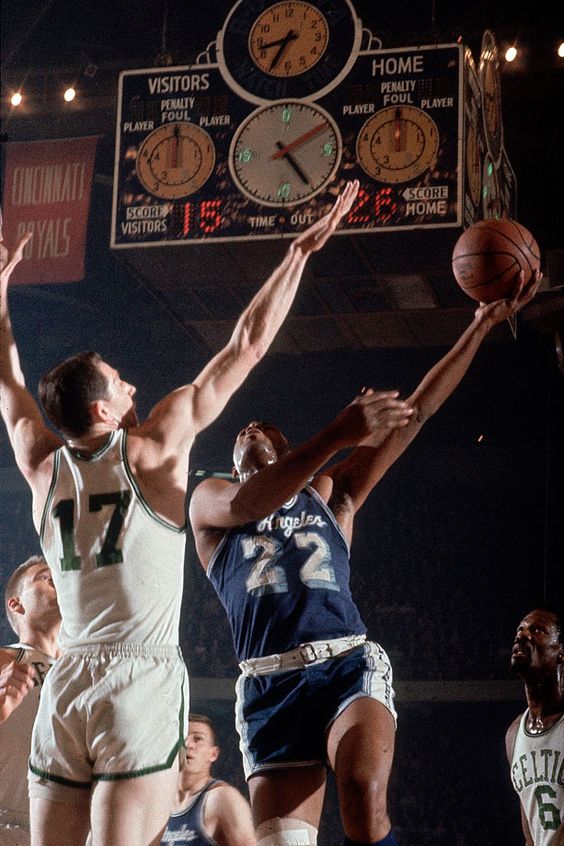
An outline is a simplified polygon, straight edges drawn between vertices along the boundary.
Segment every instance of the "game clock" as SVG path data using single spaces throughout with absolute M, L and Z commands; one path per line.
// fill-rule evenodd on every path
M 284 206 L 302 203 L 318 194 L 333 178 L 340 163 L 342 147 L 341 137 L 335 121 L 325 110 L 311 103 L 298 100 L 283 100 L 257 109 L 240 125 L 232 141 L 229 157 L 229 165 L 235 183 L 246 196 L 258 203 L 269 206 Z
M 286 98 L 318 99 L 337 86 L 350 70 L 357 57 L 362 35 L 362 27 L 349 0 L 283 0 L 274 3 L 270 0 L 239 0 L 229 14 L 217 39 L 218 65 L 224 78 L 233 91 L 246 100 L 259 104 Z

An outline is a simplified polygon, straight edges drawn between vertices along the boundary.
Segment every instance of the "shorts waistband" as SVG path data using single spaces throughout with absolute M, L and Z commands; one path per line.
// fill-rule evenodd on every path
M 124 643 L 108 643 L 77 645 L 68 647 L 63 650 L 63 655 L 80 655 L 88 657 L 108 656 L 123 657 L 137 657 L 146 656 L 169 657 L 180 656 L 180 647 L 175 645 Z
M 366 641 L 366 635 L 353 635 L 326 641 L 317 641 L 302 644 L 295 649 L 284 653 L 249 659 L 238 664 L 244 676 L 249 676 L 263 675 L 279 671 L 302 668 L 316 662 L 320 662 L 349 652 Z

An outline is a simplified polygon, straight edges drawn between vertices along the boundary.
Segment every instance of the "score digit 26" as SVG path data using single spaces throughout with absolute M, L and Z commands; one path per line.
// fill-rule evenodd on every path
M 359 226 L 370 226 L 375 221 L 384 225 L 399 218 L 401 211 L 401 205 L 397 202 L 395 188 L 386 186 L 378 189 L 374 194 L 360 187 L 355 203 L 346 218 L 348 224 Z

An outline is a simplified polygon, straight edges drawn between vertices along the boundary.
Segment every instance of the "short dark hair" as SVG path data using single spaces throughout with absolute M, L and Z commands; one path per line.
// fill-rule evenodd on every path
M 85 351 L 71 357 L 52 368 L 41 377 L 38 388 L 39 399 L 48 418 L 65 436 L 80 437 L 88 431 L 92 423 L 90 407 L 91 403 L 108 395 L 108 381 L 97 366 L 103 360 L 97 352 Z
M 28 571 L 31 567 L 39 564 L 46 565 L 44 557 L 40 555 L 34 555 L 16 567 L 9 578 L 5 588 L 4 595 L 5 610 L 7 618 L 14 632 L 19 635 L 18 628 L 18 621 L 19 617 L 9 608 L 8 603 L 9 599 L 20 594 L 22 582 Z
M 208 716 L 194 713 L 189 713 L 189 726 L 194 722 L 202 723 L 208 726 L 211 732 L 213 745 L 217 747 L 217 737 L 215 727 L 212 721 Z

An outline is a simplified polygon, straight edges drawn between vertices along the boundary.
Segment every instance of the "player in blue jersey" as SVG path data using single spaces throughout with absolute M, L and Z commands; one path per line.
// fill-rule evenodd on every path
M 220 752 L 213 724 L 209 717 L 199 714 L 189 714 L 189 732 L 186 742 L 186 755 L 180 770 L 175 802 L 170 819 L 162 839 L 161 846 L 226 846 L 255 846 L 255 838 L 251 812 L 248 802 L 234 786 L 213 777 L 210 771 Z
M 411 396 L 402 403 L 395 392 L 368 392 L 320 433 L 293 452 L 277 428 L 253 421 L 238 434 L 233 455 L 238 484 L 211 477 L 195 489 L 189 511 L 200 561 L 226 609 L 242 673 L 237 684 L 237 723 L 259 846 L 286 846 L 290 843 L 316 844 L 325 788 L 327 765 L 334 770 L 347 844 L 396 845 L 387 810 L 387 786 L 393 759 L 395 728 L 391 666 L 383 648 L 366 639 L 366 631 L 350 594 L 348 555 L 356 513 L 378 481 L 462 379 L 481 343 L 493 326 L 511 316 L 534 296 L 539 276 L 525 287 L 521 278 L 514 298 L 479 307 L 473 321 L 450 351 L 428 373 Z M 373 431 L 344 460 L 315 475 L 338 450 L 355 442 L 347 415 L 358 403 L 370 402 Z

